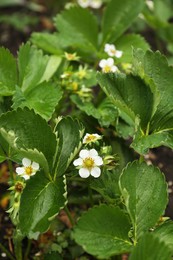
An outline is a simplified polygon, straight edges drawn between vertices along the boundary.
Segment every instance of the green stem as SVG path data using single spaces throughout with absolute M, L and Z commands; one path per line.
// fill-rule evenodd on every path
M 90 177 L 89 179 L 88 188 L 88 192 L 91 206 L 93 207 L 94 203 L 93 199 L 93 195 L 92 190 L 90 186 Z
M 7 255 L 9 259 L 14 260 L 15 260 L 15 259 L 7 249 L 0 243 L 0 248 L 2 252 L 6 253 L 6 255 Z
M 10 175 L 11 180 L 14 181 L 13 168 L 12 162 L 8 159 L 7 161 Z
M 31 247 L 32 240 L 29 240 L 28 238 L 28 242 L 27 246 L 24 257 L 24 260 L 27 260 L 28 258 L 28 257 Z
M 67 206 L 66 205 L 64 209 L 69 219 L 72 226 L 74 226 L 75 223 L 73 218 Z
M 14 244 L 15 254 L 17 260 L 22 260 L 23 259 L 22 256 L 22 240 L 20 239 L 15 239 L 13 240 Z
M 139 162 L 141 163 L 145 161 L 144 156 L 142 155 L 140 155 Z

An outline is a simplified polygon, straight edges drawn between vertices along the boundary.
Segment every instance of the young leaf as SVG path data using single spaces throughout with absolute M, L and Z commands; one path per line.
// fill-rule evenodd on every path
M 89 10 L 81 8 L 81 7 L 76 6 L 64 11 L 55 18 L 55 24 L 57 28 L 60 33 L 60 37 L 59 37 L 64 45 L 65 46 L 76 46 L 81 47 L 87 50 L 96 50 L 98 45 L 98 28 L 96 19 L 93 14 L 89 12 Z
M 3 132 L 6 136 L 6 140 L 8 141 L 9 145 L 17 149 L 21 149 L 26 150 L 30 149 L 32 150 L 36 150 L 43 154 L 47 161 L 47 166 L 45 171 L 51 171 L 52 164 L 56 146 L 56 136 L 52 133 L 51 129 L 48 125 L 45 120 L 38 115 L 34 113 L 34 111 L 26 108 L 24 109 L 20 109 L 3 114 L 0 118 L 0 124 L 1 134 L 3 130 Z M 44 162 L 46 160 L 43 158 Z
M 102 24 L 103 34 L 103 42 L 106 43 L 113 42 L 124 33 L 126 29 L 127 29 L 142 10 L 144 6 L 144 1 L 142 0 L 135 0 L 131 1 L 127 0 L 122 1 L 116 0 L 111 0 L 108 4 L 105 11 L 103 18 Z
M 47 67 L 48 61 L 49 61 L 49 57 L 48 56 L 44 56 L 41 50 L 37 50 L 34 46 L 30 46 L 30 45 L 31 44 L 27 43 L 26 44 L 21 46 L 19 50 L 18 57 L 19 78 L 19 86 L 21 86 L 22 90 L 25 91 L 33 87 L 34 87 L 40 83 L 43 76 Z
M 153 95 L 149 87 L 138 77 L 132 75 L 128 75 L 117 73 L 118 74 L 103 73 L 105 74 L 98 73 L 98 81 L 103 90 L 112 101 L 115 105 L 120 111 L 120 116 L 130 124 L 134 124 L 135 120 L 138 115 L 141 120 L 141 124 L 143 129 L 145 129 L 151 117 L 153 109 Z
M 13 56 L 8 50 L 2 47 L 1 49 L 0 47 L 0 95 L 4 96 L 8 96 L 13 94 L 15 90 L 15 86 L 17 83 L 17 70 L 15 58 Z
M 48 82 L 44 82 L 26 92 L 21 90 L 21 88 L 17 87 L 16 86 L 16 91 L 13 97 L 13 102 L 14 102 L 12 107 L 15 109 L 19 107 L 23 108 L 24 107 L 26 106 L 31 109 L 35 109 L 33 110 L 40 115 L 45 119 L 48 121 L 51 117 L 55 109 L 55 108 L 62 96 L 62 92 L 61 89 Z
M 22 193 L 19 212 L 19 227 L 21 231 L 24 235 L 30 236 L 30 234 L 38 232 L 42 233 L 46 231 L 50 224 L 51 219 L 58 214 L 59 210 L 64 206 L 66 200 L 65 197 L 66 190 L 63 178 L 60 178 L 56 181 L 51 181 L 45 178 L 43 172 L 39 171 L 32 177 L 26 182 L 26 186 Z
M 63 51 L 59 43 L 60 41 L 58 35 L 59 34 L 42 33 L 32 33 L 31 38 L 31 42 L 40 48 L 47 52 L 51 54 L 61 55 L 63 52 Z
M 154 259 L 167 260 L 171 260 L 172 253 L 170 249 L 168 248 L 164 242 L 163 242 L 157 237 L 152 234 L 145 234 L 138 243 L 136 247 L 133 250 L 130 256 L 129 260 L 138 260 L 136 259 L 145 260 Z
M 80 218 L 77 225 L 74 229 L 74 238 L 78 244 L 82 246 L 88 253 L 100 258 L 101 259 L 106 259 L 114 255 L 123 253 L 124 252 L 130 252 L 132 245 L 128 237 L 128 233 L 131 227 L 127 216 L 124 212 L 117 207 L 114 207 L 105 205 L 101 205 L 91 209 Z
M 132 163 L 128 164 L 122 173 L 119 183 L 121 192 L 124 199 L 127 210 L 130 216 L 131 220 L 133 224 L 134 234 L 134 241 L 138 242 L 138 240 L 148 229 L 153 227 L 164 212 L 167 204 L 167 185 L 165 181 L 164 176 L 159 169 L 153 166 L 149 166 L 145 163 L 139 163 L 137 160 Z
M 54 168 L 55 176 L 62 176 L 69 165 L 77 153 L 81 145 L 81 144 L 80 140 L 83 133 L 83 129 L 82 127 L 77 120 L 73 120 L 72 118 L 68 117 L 66 117 L 61 120 L 57 125 L 55 129 L 55 132 L 57 136 L 58 141 L 57 142 L 57 150 L 54 157 Z

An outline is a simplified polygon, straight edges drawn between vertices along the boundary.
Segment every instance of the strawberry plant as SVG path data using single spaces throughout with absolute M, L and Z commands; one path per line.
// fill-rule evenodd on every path
M 130 32 L 132 24 L 142 11 L 146 16 L 146 6 L 144 0 L 125 1 L 112 0 L 108 1 L 80 1 L 70 4 L 54 18 L 55 33 L 33 33 L 29 41 L 21 45 L 15 58 L 4 46 L 0 50 L 0 162 L 7 162 L 10 172 L 9 180 L 10 200 L 8 211 L 14 227 L 13 237 L 14 254 L 8 253 L 10 259 L 27 259 L 29 252 L 22 251 L 22 244 L 26 238 L 30 241 L 37 240 L 50 229 L 55 233 L 56 241 L 43 251 L 41 256 L 45 259 L 92 259 L 118 259 L 125 253 L 130 260 L 145 259 L 171 259 L 173 252 L 173 221 L 164 215 L 168 201 L 168 186 L 164 175 L 158 167 L 148 164 L 146 157 L 152 148 L 164 146 L 173 149 L 173 87 L 173 68 L 169 65 L 166 57 L 158 51 L 152 51 L 148 43 L 141 35 Z M 60 216 L 63 209 L 68 219 L 70 228 L 61 232 Z M 2 250 L 8 251 L 1 245 Z

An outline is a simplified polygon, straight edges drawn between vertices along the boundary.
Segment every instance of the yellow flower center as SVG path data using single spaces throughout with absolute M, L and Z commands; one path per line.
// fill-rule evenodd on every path
M 111 67 L 107 65 L 103 68 L 103 72 L 107 73 L 111 72 Z
M 27 166 L 29 167 L 25 167 L 25 173 L 30 176 L 32 174 L 33 170 L 31 166 Z
M 89 169 L 93 167 L 95 163 L 94 164 L 94 160 L 90 157 L 88 157 L 83 160 L 83 165 L 85 168 L 89 168 Z
M 98 138 L 94 137 L 96 136 L 91 135 L 87 136 L 86 141 L 87 142 L 91 142 L 96 140 Z
M 114 56 L 116 54 L 116 50 L 112 49 L 110 51 Z

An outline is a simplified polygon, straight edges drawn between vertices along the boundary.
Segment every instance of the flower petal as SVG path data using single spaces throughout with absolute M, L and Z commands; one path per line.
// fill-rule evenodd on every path
M 104 51 L 107 52 L 108 52 L 110 48 L 110 44 L 106 43 L 108 44 L 105 44 Z
M 117 50 L 115 54 L 116 57 L 119 58 L 122 56 L 123 52 L 118 50 Z
M 32 168 L 36 171 L 40 170 L 39 169 L 39 164 L 35 162 L 32 163 Z
M 31 177 L 30 176 L 26 174 L 21 176 L 26 180 L 27 180 Z
M 103 161 L 101 157 L 100 156 L 96 156 L 94 159 L 95 163 L 96 166 L 100 166 L 103 165 Z
M 118 70 L 117 66 L 113 65 L 115 66 L 112 66 L 111 71 L 112 72 L 116 72 Z
M 35 172 L 31 172 L 33 173 L 29 176 L 32 176 L 36 174 L 36 170 Z
M 74 159 L 73 165 L 76 166 L 81 166 L 83 162 L 84 161 L 80 158 L 79 158 L 75 160 Z
M 23 167 L 17 167 L 16 169 L 16 173 L 19 175 L 21 175 L 25 173 L 25 168 Z
M 79 175 L 83 178 L 88 178 L 90 174 L 89 170 L 85 168 L 81 168 L 79 171 Z
M 98 156 L 98 152 L 94 149 L 90 149 L 92 150 L 89 150 L 89 156 L 92 157 Z
M 100 0 L 92 0 L 90 3 L 90 7 L 97 9 L 101 7 L 102 3 L 102 1 Z
M 22 161 L 23 166 L 27 167 L 31 165 L 31 160 L 27 158 L 23 158 Z
M 113 66 L 114 62 L 113 58 L 108 58 L 107 61 L 107 65 L 111 67 Z
M 104 68 L 106 66 L 107 62 L 105 59 L 103 59 L 99 62 L 99 66 L 102 68 Z
M 96 178 L 98 178 L 100 176 L 101 172 L 100 168 L 98 167 L 94 167 L 91 171 L 91 175 Z
M 79 155 L 81 158 L 85 158 L 89 156 L 89 151 L 85 149 L 84 149 L 80 151 Z

